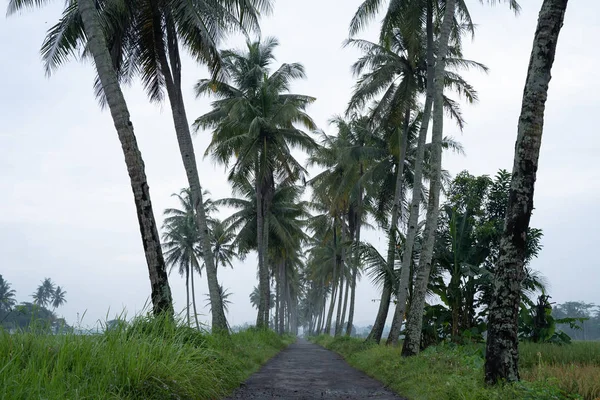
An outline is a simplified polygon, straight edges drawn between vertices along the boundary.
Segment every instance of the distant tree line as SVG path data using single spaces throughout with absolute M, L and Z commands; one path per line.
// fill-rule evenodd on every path
M 10 287 L 13 286 L 0 275 L 0 327 L 10 331 L 27 330 L 46 331 L 56 333 L 71 330 L 64 318 L 57 317 L 55 310 L 66 303 L 66 291 L 60 286 L 55 285 L 50 278 L 45 278 L 37 288 L 35 292 L 31 295 L 33 302 L 25 302 L 18 303 L 16 299 L 16 291 Z

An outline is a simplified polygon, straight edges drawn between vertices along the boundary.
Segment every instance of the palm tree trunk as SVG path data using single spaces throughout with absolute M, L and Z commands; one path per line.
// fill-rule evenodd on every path
M 340 321 L 338 330 L 339 330 L 338 335 L 341 335 L 344 328 L 344 322 L 345 320 L 347 307 L 349 290 L 350 290 L 350 280 L 346 278 L 346 286 L 344 292 L 344 298 Z M 345 245 L 346 241 L 346 228 L 344 219 L 342 217 L 341 221 L 342 235 L 342 241 L 341 239 L 342 245 L 341 252 L 342 262 L 341 260 L 342 266 L 342 271 L 346 271 L 346 265 L 347 267 Z M 345 273 L 343 275 L 345 278 Z
M 277 273 L 275 276 L 275 284 L 276 288 L 274 289 L 276 290 L 275 297 L 275 312 L 276 330 L 279 334 L 278 327 L 278 323 L 280 316 L 281 291 L 281 287 L 280 274 L 279 267 Z
M 337 273 L 337 261 L 334 255 L 334 266 L 332 278 L 332 290 L 330 298 L 330 302 L 329 309 L 325 326 L 325 334 L 330 336 L 331 332 L 331 325 L 336 298 L 338 278 Z M 334 241 L 335 239 L 335 233 L 334 235 Z
M 346 328 L 346 336 L 350 336 L 352 332 L 355 302 L 356 286 L 357 276 L 360 265 L 360 257 L 358 249 L 358 245 L 360 242 L 360 237 L 362 214 L 362 186 L 360 186 L 359 190 L 358 209 L 355 215 L 356 220 L 355 225 L 355 229 L 356 231 L 355 236 L 352 241 L 356 247 L 353 253 L 353 265 L 351 283 L 351 291 L 349 312 L 347 325 Z M 360 176 L 362 177 L 362 164 Z
M 185 109 L 181 87 L 181 66 L 175 29 L 172 24 L 166 23 L 167 44 L 170 58 L 168 61 L 164 46 L 155 46 L 170 103 L 178 144 L 190 190 L 191 198 L 194 206 L 199 238 L 201 245 L 205 267 L 212 313 L 212 332 L 228 332 L 228 327 L 220 294 L 216 268 L 211 250 L 210 235 L 207 223 L 201 187 L 192 139 Z M 153 26 L 155 41 L 161 45 L 164 41 L 164 33 L 160 22 L 162 18 L 156 2 L 151 2 L 153 10 Z
M 191 326 L 190 325 L 190 281 L 189 283 L 190 277 L 190 270 L 189 266 L 186 266 L 186 307 L 187 327 Z
M 404 167 L 406 155 L 406 149 L 408 141 L 408 128 L 400 130 L 400 147 L 398 164 L 396 174 L 396 183 L 393 206 L 391 216 L 390 227 L 388 233 L 388 246 L 386 263 L 386 267 L 389 274 L 393 276 L 396 247 L 399 216 L 401 211 L 401 205 L 403 194 L 403 181 Z M 371 332 L 366 340 L 372 340 L 378 343 L 381 339 L 389 310 L 392 291 L 391 285 L 384 284 L 380 305 L 376 319 Z
M 558 38 L 564 19 L 568 0 L 544 0 L 539 14 L 523 97 L 521 113 L 519 120 L 512 177 L 503 235 L 501 240 L 499 260 L 497 264 L 493 300 L 489 312 L 488 334 L 486 350 L 485 379 L 487 383 L 494 384 L 501 380 L 512 381 L 519 380 L 518 365 L 518 315 L 522 280 L 524 276 L 524 262 L 526 247 L 526 238 L 533 206 L 534 189 L 543 129 L 545 105 Z
M 263 295 L 265 285 L 268 285 L 268 278 L 266 283 L 263 271 L 264 273 L 264 262 L 265 254 L 263 240 L 264 221 L 263 216 L 263 209 L 261 192 L 261 188 L 257 186 L 256 194 L 257 198 L 257 246 L 258 258 L 259 280 L 259 301 L 256 325 L 259 328 L 265 327 L 267 322 L 264 317 L 266 305 Z
M 197 330 L 201 330 L 200 329 L 198 318 L 195 295 L 194 276 L 194 271 L 199 269 L 197 263 L 196 265 L 192 264 L 191 267 L 191 286 L 192 302 L 194 318 L 195 323 Z
M 165 313 L 172 317 L 173 313 L 172 297 L 154 214 L 142 156 L 138 147 L 126 102 L 120 88 L 96 9 L 93 0 L 78 0 L 78 5 L 88 42 L 88 48 L 93 56 L 98 74 L 122 147 L 134 197 L 140 230 L 151 283 L 151 296 L 154 315 Z
M 280 306 L 279 313 L 279 333 L 282 334 L 284 333 L 284 314 L 285 302 L 286 296 L 284 296 L 285 291 L 285 260 L 281 260 L 279 264 L 279 279 L 280 293 L 279 308 Z
M 433 93 L 433 118 L 431 159 L 432 173 L 424 233 L 424 244 L 421 252 L 415 285 L 407 325 L 407 332 L 403 347 L 403 355 L 413 355 L 419 353 L 422 324 L 422 317 L 432 260 L 439 209 L 439 199 L 441 187 L 442 150 L 443 130 L 443 97 L 445 62 L 448 51 L 448 44 L 455 11 L 456 0 L 447 0 L 444 17 L 437 46 L 438 50 L 438 60 L 434 66 Z M 430 52 L 431 42 L 428 38 L 428 53 Z M 431 4 L 428 4 L 428 19 L 430 11 Z M 430 59 L 428 54 L 428 70 L 429 69 Z
M 392 323 L 391 329 L 386 342 L 387 345 L 396 345 L 398 341 L 401 330 L 402 324 L 406 310 L 406 306 L 408 295 L 408 290 L 410 282 L 410 266 L 406 268 L 401 266 L 400 273 L 399 285 L 397 293 L 397 302 Z M 409 107 L 404 114 L 404 137 L 407 138 L 410 122 L 411 111 Z M 414 187 L 419 188 L 419 194 L 420 194 L 420 180 L 414 179 Z M 404 145 L 407 146 L 407 139 L 405 139 Z M 420 200 L 420 195 L 416 197 Z M 406 252 L 406 245 L 404 250 Z
M 379 307 L 375 322 L 374 323 L 372 329 L 367 338 L 366 341 L 373 341 L 377 343 L 380 341 L 382 336 L 389 309 L 391 299 L 392 291 L 392 283 L 390 279 L 386 279 L 384 284 Z
M 339 281 L 338 288 L 339 286 L 338 299 L 338 303 L 336 311 L 336 317 L 334 335 L 337 336 L 341 335 L 342 325 L 341 315 L 344 287 L 344 266 L 340 259 L 338 263 L 339 265 Z

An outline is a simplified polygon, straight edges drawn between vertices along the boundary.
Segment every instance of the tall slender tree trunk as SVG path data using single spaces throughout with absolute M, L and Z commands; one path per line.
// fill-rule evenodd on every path
M 262 233 L 264 229 L 263 208 L 263 201 L 261 193 L 261 188 L 257 187 L 256 195 L 257 199 L 257 248 L 258 258 L 259 280 L 259 302 L 257 316 L 256 326 L 260 328 L 268 326 L 264 316 L 267 305 L 263 295 L 265 285 L 268 286 L 268 275 L 265 283 L 264 264 L 265 253 Z
M 339 282 L 338 287 L 339 287 L 336 313 L 336 317 L 334 335 L 337 336 L 341 335 L 342 325 L 341 314 L 344 289 L 344 266 L 340 259 L 339 262 Z
M 285 286 L 286 288 L 285 275 L 285 260 L 281 260 L 279 264 L 279 278 L 280 284 L 279 282 L 280 290 L 279 288 L 280 293 L 279 308 L 280 306 L 279 313 L 279 333 L 283 334 L 285 330 L 284 328 L 285 322 L 284 323 L 286 296 L 285 295 L 286 291 Z
M 323 311 L 323 307 L 319 306 L 319 310 L 317 316 L 316 327 L 315 332 L 317 335 L 321 334 L 321 327 L 324 313 Z M 325 299 L 324 302 L 325 304 Z
M 144 163 L 137 143 L 126 102 L 119 85 L 117 77 L 93 0 L 78 0 L 78 5 L 88 42 L 88 48 L 94 59 L 96 68 L 123 151 L 133 193 L 151 285 L 151 296 L 154 315 L 166 313 L 172 318 L 173 310 L 171 292 L 155 219 L 146 176 Z
M 401 330 L 402 324 L 406 310 L 406 306 L 410 281 L 410 264 L 406 269 L 401 265 L 399 283 L 397 293 L 397 302 L 391 327 L 386 344 L 389 345 L 396 345 L 398 341 Z M 403 130 L 404 130 L 403 136 L 408 138 L 408 133 L 410 122 L 411 110 L 407 109 L 405 113 Z M 420 188 L 420 180 L 414 179 L 414 186 Z M 409 145 L 405 142 L 405 146 Z M 406 251 L 406 245 L 404 251 Z
M 487 383 L 493 384 L 501 380 L 512 381 L 519 381 L 518 362 L 518 315 L 520 299 L 521 285 L 524 275 L 524 266 L 527 232 L 533 207 L 534 190 L 543 130 L 545 105 L 559 34 L 562 27 L 567 6 L 568 0 L 544 0 L 540 11 L 532 49 L 524 91 L 521 112 L 519 120 L 511 184 L 503 235 L 501 240 L 499 260 L 496 267 L 493 300 L 489 312 L 488 334 L 486 350 L 485 379 Z
M 190 325 L 190 265 L 186 266 L 186 307 L 187 327 L 191 326 Z
M 228 327 L 219 288 L 217 273 L 210 242 L 210 235 L 206 215 L 194 148 L 186 113 L 181 86 L 181 65 L 175 28 L 172 23 L 167 23 L 165 33 L 161 24 L 162 16 L 157 4 L 152 0 L 153 26 L 154 38 L 157 43 L 163 44 L 166 32 L 166 43 L 169 49 L 168 60 L 164 45 L 155 46 L 165 84 L 171 108 L 177 140 L 190 190 L 191 199 L 194 207 L 196 222 L 203 255 L 211 305 L 212 323 L 212 332 L 228 332 Z
M 331 290 L 331 299 L 329 303 L 329 311 L 327 314 L 327 321 L 325 324 L 325 335 L 331 335 L 331 320 L 333 317 L 333 310 L 335 306 L 335 297 L 337 293 L 338 276 L 337 269 L 337 259 L 334 254 L 333 261 L 333 275 L 331 281 L 331 285 L 333 286 Z M 335 242 L 335 232 L 333 236 Z
M 444 16 L 441 27 L 437 46 L 438 50 L 437 54 L 438 60 L 435 64 L 433 84 L 434 88 L 431 161 L 432 172 L 424 233 L 424 244 L 420 256 L 415 285 L 408 318 L 406 337 L 403 346 L 403 352 L 405 356 L 418 354 L 420 347 L 423 313 L 432 260 L 439 210 L 439 201 L 441 185 L 443 126 L 443 105 L 444 73 L 449 41 L 456 5 L 456 0 L 447 0 Z M 428 40 L 428 53 L 431 44 Z M 428 8 L 432 6 L 428 3 Z
M 355 247 L 353 253 L 352 262 L 351 293 L 348 320 L 346 328 L 346 336 L 350 336 L 352 332 L 356 293 L 356 286 L 358 270 L 360 267 L 360 257 L 358 247 L 360 243 L 360 237 L 362 217 L 362 186 L 359 186 L 359 190 L 358 209 L 355 215 L 356 220 L 355 223 L 355 228 L 356 232 L 352 242 Z M 362 177 L 362 164 L 360 167 L 360 177 Z
M 281 292 L 280 269 L 278 264 L 275 282 L 276 291 L 275 295 L 275 318 L 276 330 L 278 333 L 282 333 L 278 331 L 280 314 Z
M 403 183 L 404 167 L 406 156 L 406 149 L 408 142 L 408 129 L 403 129 L 399 131 L 400 140 L 399 141 L 400 147 L 398 164 L 396 174 L 396 185 L 390 223 L 390 227 L 388 233 L 388 245 L 386 263 L 386 268 L 392 279 L 395 279 L 394 268 L 397 241 L 398 223 L 401 210 L 401 205 L 403 194 Z M 381 340 L 386 319 L 388 315 L 392 291 L 391 281 L 390 284 L 384 284 L 380 305 L 376 319 L 370 334 L 367 339 L 378 342 Z
M 195 292 L 194 279 L 194 270 L 198 269 L 199 272 L 199 269 L 197 263 L 196 265 L 191 265 L 191 270 L 190 274 L 191 278 L 191 286 L 192 302 L 194 318 L 195 323 L 197 330 L 201 330 L 200 329 L 198 318 L 198 314 L 196 304 Z

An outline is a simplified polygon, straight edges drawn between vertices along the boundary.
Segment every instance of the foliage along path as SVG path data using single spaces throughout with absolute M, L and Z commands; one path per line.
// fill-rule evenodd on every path
M 296 343 L 291 345 L 271 360 L 245 382 L 229 399 L 326 399 L 357 399 L 403 400 L 385 388 L 382 384 L 350 366 L 337 354 L 299 338 Z

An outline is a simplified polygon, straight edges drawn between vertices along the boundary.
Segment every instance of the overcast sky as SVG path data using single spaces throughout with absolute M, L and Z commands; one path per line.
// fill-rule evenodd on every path
M 141 310 L 148 299 L 150 288 L 132 196 L 121 150 L 109 113 L 99 109 L 92 93 L 93 70 L 91 64 L 70 63 L 47 79 L 38 52 L 46 30 L 57 21 L 63 2 L 58 1 L 47 8 L 0 20 L 0 47 L 4 53 L 0 71 L 0 274 L 14 286 L 19 301 L 31 301 L 31 295 L 43 277 L 49 277 L 67 290 L 67 304 L 57 311 L 73 323 L 85 313 L 84 326 L 126 310 L 131 315 Z M 543 250 L 532 266 L 548 278 L 554 302 L 576 300 L 599 303 L 600 266 L 593 252 L 598 240 L 600 188 L 600 168 L 595 163 L 600 147 L 596 117 L 600 110 L 597 41 L 600 36 L 600 1 L 581 0 L 571 2 L 560 37 L 547 106 L 532 226 L 544 229 Z M 464 57 L 482 62 L 491 69 L 488 75 L 476 72 L 464 74 L 480 94 L 480 103 L 463 109 L 468 125 L 461 135 L 453 125 L 447 123 L 445 134 L 454 136 L 464 144 L 467 156 L 445 156 L 444 166 L 455 174 L 467 168 L 472 174 L 493 174 L 502 167 L 511 170 L 518 115 L 529 56 L 541 0 L 521 0 L 523 11 L 517 18 L 505 6 L 483 7 L 477 0 L 468 0 L 473 19 L 478 25 L 475 41 L 466 43 Z M 361 0 L 306 0 L 300 3 L 278 0 L 273 15 L 262 22 L 263 35 L 277 35 L 281 44 L 276 53 L 279 62 L 302 62 L 309 78 L 294 85 L 294 91 L 318 98 L 309 111 L 321 128 L 331 133 L 326 120 L 345 109 L 354 81 L 348 69 L 359 53 L 341 48 L 350 19 Z M 170 195 L 187 185 L 176 142 L 169 107 L 150 104 L 138 84 L 124 91 L 145 162 L 156 218 L 162 223 L 162 209 L 176 205 Z M 223 286 L 233 292 L 229 320 L 232 326 L 256 319 L 247 297 L 256 283 L 256 259 L 251 256 L 244 263 L 236 262 L 234 270 L 219 271 Z M 201 159 L 210 135 L 200 133 L 195 140 L 201 183 L 216 199 L 230 195 L 223 168 Z M 192 85 L 208 74 L 187 57 L 182 64 L 188 115 L 191 121 L 209 109 L 209 101 L 193 99 Z M 371 324 L 379 304 L 370 300 L 380 296 L 366 279 L 357 286 L 356 324 Z M 178 311 L 185 305 L 184 280 L 174 272 L 169 279 Z M 206 281 L 203 277 L 196 283 L 200 312 L 205 314 Z M 371 231 L 366 237 L 382 249 L 385 244 L 385 235 Z M 240 47 L 241 38 L 233 38 L 223 47 Z M 361 37 L 374 38 L 377 21 Z

